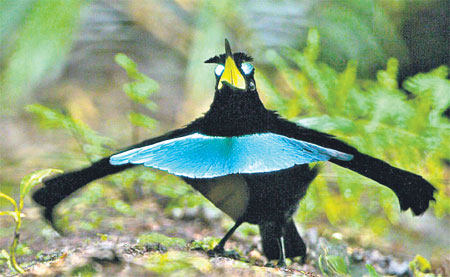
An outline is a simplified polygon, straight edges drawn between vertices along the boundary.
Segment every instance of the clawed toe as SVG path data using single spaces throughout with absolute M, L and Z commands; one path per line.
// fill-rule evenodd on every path
M 266 265 L 265 263 L 265 267 L 276 268 L 286 269 L 287 267 L 286 263 L 282 261 L 280 261 L 276 264 L 272 263 L 274 262 L 268 262 Z

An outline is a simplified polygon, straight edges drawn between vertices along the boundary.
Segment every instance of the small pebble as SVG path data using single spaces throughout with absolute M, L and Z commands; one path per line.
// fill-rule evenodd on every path
M 203 213 L 206 220 L 210 222 L 214 222 L 219 219 L 220 219 L 222 215 L 220 211 L 219 210 L 207 207 L 204 207 L 203 209 Z
M 353 261 L 358 262 L 362 262 L 364 259 L 364 251 L 363 251 L 359 249 L 355 249 L 351 255 L 351 259 L 352 257 Z
M 176 219 L 181 219 L 183 216 L 183 210 L 180 208 L 174 208 L 173 210 L 172 208 L 171 214 L 172 212 L 172 217 Z
M 317 244 L 318 242 L 319 237 L 317 228 L 311 228 L 306 231 L 306 236 L 311 244 Z
M 333 233 L 332 235 L 332 239 L 333 238 L 340 241 L 343 239 L 343 235 L 340 233 Z
M 385 258 L 378 250 L 373 250 L 370 254 L 369 259 L 371 263 L 378 263 L 382 262 Z
M 198 206 L 197 207 L 187 208 L 184 209 L 184 218 L 193 218 L 193 219 L 197 218 L 197 216 L 199 212 L 199 210 L 200 210 Z
M 409 269 L 409 263 L 406 261 L 400 263 L 394 260 L 391 260 L 387 269 L 386 272 L 389 275 L 393 275 L 402 276 L 408 273 Z

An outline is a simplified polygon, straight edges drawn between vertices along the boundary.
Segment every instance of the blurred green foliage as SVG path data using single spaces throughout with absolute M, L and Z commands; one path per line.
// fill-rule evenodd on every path
M 326 63 L 336 69 L 341 70 L 345 69 L 348 60 L 359 60 L 357 71 L 366 78 L 372 77 L 377 69 L 384 65 L 389 56 L 399 58 L 402 64 L 408 64 L 407 47 L 398 30 L 401 29 L 393 22 L 400 17 L 389 18 L 388 12 L 396 12 L 406 8 L 404 0 L 394 1 L 389 1 L 389 9 L 383 9 L 382 1 L 376 0 L 347 0 L 343 1 L 317 1 L 308 15 L 308 19 L 319 31 L 323 39 L 320 56 L 320 60 Z
M 129 203 L 143 196 L 141 192 L 145 194 L 154 193 L 166 198 L 166 211 L 182 207 L 195 207 L 207 202 L 190 187 L 176 177 L 147 168 L 139 167 L 106 178 L 95 182 L 84 189 L 86 191 L 79 197 L 70 198 L 68 205 L 61 208 L 61 216 L 58 225 L 66 230 L 74 231 L 78 228 L 83 230 L 94 231 L 100 227 L 106 215 L 101 209 L 90 211 L 87 216 L 83 210 L 90 207 L 98 207 L 105 206 L 120 214 L 128 216 L 137 215 Z M 38 104 L 27 105 L 26 110 L 33 114 L 42 128 L 53 130 L 63 130 L 70 134 L 79 147 L 73 150 L 84 153 L 81 163 L 91 162 L 112 154 L 118 145 L 113 139 L 102 136 L 81 121 L 76 119 L 70 114 Z M 154 110 L 158 108 L 150 98 L 159 88 L 157 83 L 139 71 L 135 62 L 123 54 L 118 54 L 115 61 L 124 69 L 132 82 L 123 84 L 123 89 L 133 105 L 128 117 L 130 124 L 136 129 L 143 128 L 154 129 L 157 124 L 156 120 L 138 111 L 139 105 L 148 110 Z M 121 225 L 116 222 L 109 226 L 115 229 L 122 229 Z M 72 219 L 78 219 L 82 222 L 77 226 L 71 225 Z M 72 169 L 74 163 L 79 162 L 71 160 L 69 164 Z
M 287 48 L 279 52 L 268 51 L 267 56 L 273 63 L 277 71 L 269 77 L 260 72 L 257 76 L 260 91 L 266 96 L 268 106 L 277 110 L 284 116 L 306 127 L 333 134 L 368 154 L 387 161 L 393 165 L 422 175 L 440 190 L 435 196 L 437 201 L 434 206 L 435 214 L 441 216 L 450 214 L 450 197 L 445 189 L 448 184 L 446 177 L 444 161 L 450 159 L 450 146 L 447 142 L 450 135 L 450 123 L 442 114 L 450 104 L 450 84 L 447 67 L 442 66 L 428 73 L 419 74 L 407 79 L 401 88 L 396 79 L 398 61 L 390 58 L 386 69 L 378 72 L 376 81 L 357 79 L 357 61 L 350 61 L 342 72 L 338 72 L 326 64 L 317 61 L 320 52 L 319 33 L 313 28 L 308 35 L 307 45 L 302 52 Z M 332 224 L 348 224 L 353 227 L 368 227 L 379 234 L 388 229 L 391 224 L 396 224 L 399 212 L 398 202 L 393 192 L 363 177 L 341 168 L 327 165 L 308 191 L 306 198 L 301 203 L 297 218 L 300 222 L 308 222 L 324 214 Z
M 209 259 L 190 253 L 178 251 L 170 251 L 163 254 L 154 254 L 150 255 L 145 266 L 149 270 L 158 274 L 162 274 L 167 275 L 176 273 L 177 276 L 181 276 L 185 275 L 190 276 L 196 276 L 204 274 L 211 270 L 212 266 Z
M 414 276 L 419 277 L 433 277 L 437 275 L 431 273 L 432 268 L 430 262 L 425 258 L 420 255 L 416 255 L 416 257 L 411 261 L 409 266 L 411 271 L 413 272 Z
M 33 88 L 45 78 L 57 73 L 70 49 L 79 23 L 80 11 L 85 1 L 81 0 L 51 1 L 45 0 L 27 0 L 23 1 L 0 1 L 0 64 L 3 68 L 0 73 L 0 109 L 2 113 L 14 111 L 18 101 L 24 101 Z
M 155 244 L 159 243 L 167 247 L 171 247 L 175 246 L 181 248 L 185 247 L 186 246 L 186 242 L 184 239 L 180 238 L 173 237 L 169 237 L 159 233 L 154 232 L 147 234 L 143 234 L 138 237 L 138 244 L 142 245 L 151 244 Z
M 189 248 L 192 250 L 196 250 L 200 249 L 204 251 L 212 250 L 220 241 L 220 239 L 219 238 L 209 237 L 205 237 L 200 240 L 195 240 L 190 243 Z
M 135 103 L 143 105 L 150 110 L 156 110 L 157 106 L 150 98 L 154 93 L 158 91 L 159 87 L 158 83 L 139 71 L 136 63 L 125 55 L 120 53 L 115 56 L 116 63 L 120 65 L 126 72 L 128 77 L 134 81 L 130 82 L 123 85 L 123 90 L 131 100 Z M 141 127 L 145 127 L 149 128 L 148 124 L 154 124 L 155 120 L 143 115 L 144 114 L 131 113 L 129 117 L 130 121 L 134 124 Z M 135 124 L 134 118 L 139 118 L 139 124 Z M 140 125 L 144 124 L 144 126 Z
M 380 276 L 376 271 L 374 267 L 370 264 L 366 264 L 366 268 L 368 271 L 370 277 L 376 277 Z
M 73 118 L 70 114 L 66 114 L 56 109 L 52 109 L 39 104 L 33 104 L 26 107 L 26 111 L 36 115 L 38 122 L 42 128 L 55 130 L 60 129 L 70 132 L 70 133 L 78 144 L 82 151 L 90 162 L 97 160 L 112 153 L 111 149 L 115 144 L 114 140 L 99 135 L 84 123 Z

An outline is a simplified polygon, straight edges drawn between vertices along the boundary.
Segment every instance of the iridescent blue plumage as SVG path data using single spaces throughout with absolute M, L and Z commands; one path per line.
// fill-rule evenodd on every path
M 326 161 L 332 158 L 348 161 L 352 159 L 352 155 L 326 148 L 310 143 L 271 133 L 254 134 L 235 137 L 216 137 L 208 136 L 198 133 L 157 143 L 152 145 L 134 149 L 112 156 L 109 162 L 113 165 L 120 165 L 129 163 L 138 164 L 163 170 L 175 175 L 193 178 L 210 178 L 239 173 L 256 173 L 276 171 L 297 165 L 320 161 Z

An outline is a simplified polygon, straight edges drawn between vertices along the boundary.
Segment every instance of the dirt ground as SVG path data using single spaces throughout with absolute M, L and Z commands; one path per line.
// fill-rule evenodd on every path
M 396 255 L 387 254 L 375 248 L 366 249 L 350 244 L 338 232 L 327 237 L 320 236 L 318 228 L 301 229 L 301 233 L 308 246 L 308 258 L 306 264 L 300 264 L 299 259 L 289 260 L 287 268 L 277 268 L 269 265 L 261 250 L 260 238 L 255 226 L 245 225 L 239 229 L 226 245 L 226 249 L 236 251 L 241 256 L 231 258 L 211 255 L 207 253 L 232 224 L 231 220 L 213 208 L 205 207 L 179 210 L 175 209 L 170 214 L 162 209 L 165 200 L 154 196 L 142 200 L 134 201 L 132 207 L 135 212 L 132 216 L 120 215 L 104 207 L 87 207 L 82 213 L 85 218 L 77 218 L 69 223 L 75 229 L 62 236 L 51 229 L 42 219 L 39 208 L 33 207 L 24 210 L 25 217 L 20 240 L 26 250 L 17 259 L 24 268 L 27 276 L 153 276 L 161 275 L 180 276 L 287 276 L 322 276 L 318 263 L 320 256 L 326 254 L 343 256 L 353 276 L 369 275 L 365 267 L 366 263 L 372 264 L 378 273 L 401 276 L 411 276 L 408 259 L 400 254 Z M 0 248 L 7 248 L 12 238 L 13 228 L 11 219 L 1 218 L 0 224 L 3 228 L 0 238 Z M 93 210 L 104 215 L 96 228 L 90 230 L 82 225 L 91 219 Z M 14 272 L 4 263 L 0 267 L 0 275 L 13 276 Z M 438 269 L 444 273 L 450 266 L 450 258 L 446 257 Z M 161 234 L 162 238 L 158 242 L 145 239 L 148 234 Z

